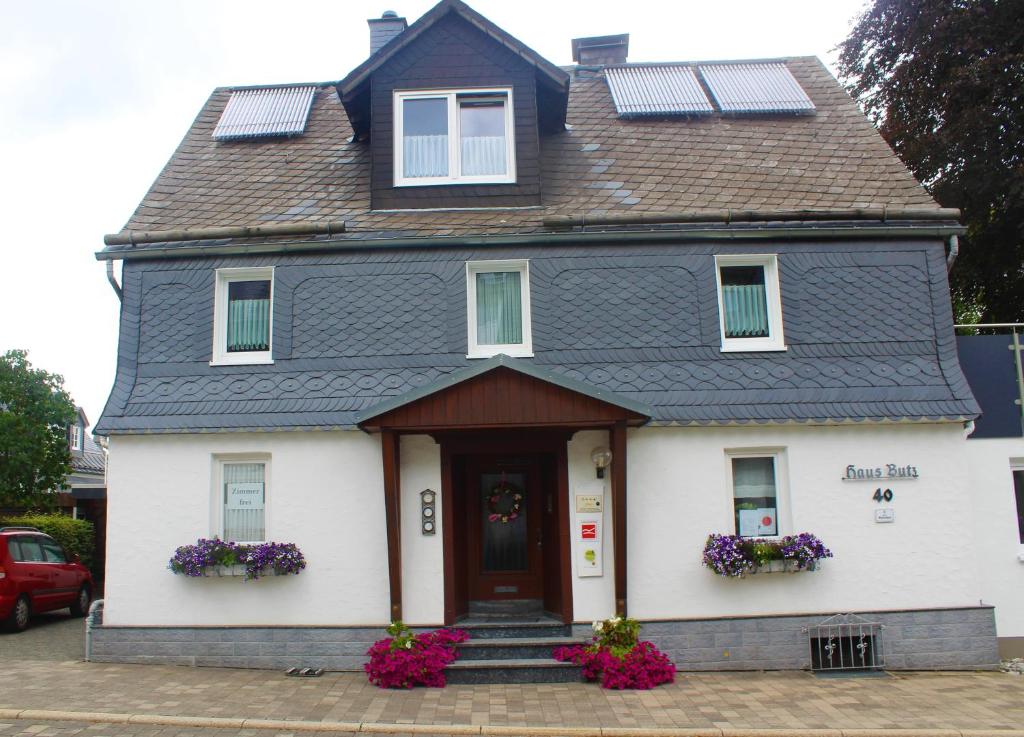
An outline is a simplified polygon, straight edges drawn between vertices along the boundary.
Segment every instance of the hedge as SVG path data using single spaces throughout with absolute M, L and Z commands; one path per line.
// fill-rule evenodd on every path
M 95 543 L 94 525 L 86 520 L 80 520 L 61 514 L 31 514 L 0 519 L 0 526 L 24 526 L 33 527 L 49 535 L 62 545 L 69 555 L 77 554 L 85 567 L 91 567 Z

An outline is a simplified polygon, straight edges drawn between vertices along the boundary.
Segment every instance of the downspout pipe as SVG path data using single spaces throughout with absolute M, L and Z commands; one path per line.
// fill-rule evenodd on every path
M 114 272 L 114 268 L 113 261 L 106 261 L 106 273 L 108 282 L 110 283 L 120 303 L 123 302 L 123 291 L 116 279 Z
M 959 243 L 957 235 L 950 235 L 948 239 L 948 251 L 946 263 L 947 267 L 947 273 L 949 273 L 952 269 L 959 252 Z

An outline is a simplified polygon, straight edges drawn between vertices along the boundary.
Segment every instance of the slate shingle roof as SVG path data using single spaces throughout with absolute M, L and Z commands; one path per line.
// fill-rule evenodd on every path
M 543 207 L 516 210 L 375 212 L 370 209 L 369 144 L 349 140 L 353 132 L 333 87 L 325 84 L 317 93 L 305 134 L 296 138 L 218 143 L 210 137 L 231 92 L 228 88 L 215 89 L 187 135 L 124 229 L 134 231 L 304 221 L 346 220 L 346 239 L 544 232 L 541 218 L 552 215 L 651 213 L 711 209 L 794 209 L 896 206 L 934 208 L 938 206 L 909 173 L 818 59 L 805 57 L 784 60 L 817 107 L 815 116 L 708 116 L 696 119 L 630 120 L 618 118 L 602 71 L 573 71 L 567 119 L 571 129 L 541 138 Z
M 105 470 L 105 453 L 89 433 L 83 433 L 84 443 L 82 451 L 73 451 L 71 461 L 73 471 L 94 474 L 103 474 Z

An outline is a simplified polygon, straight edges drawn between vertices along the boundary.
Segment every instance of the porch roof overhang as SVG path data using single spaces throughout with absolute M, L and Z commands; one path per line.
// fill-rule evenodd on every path
M 454 372 L 436 381 L 380 403 L 361 413 L 355 422 L 364 431 L 398 430 L 430 432 L 447 430 L 525 427 L 606 427 L 620 421 L 632 426 L 642 425 L 650 420 L 653 411 L 645 405 L 535 365 L 529 361 L 500 354 L 459 371 Z

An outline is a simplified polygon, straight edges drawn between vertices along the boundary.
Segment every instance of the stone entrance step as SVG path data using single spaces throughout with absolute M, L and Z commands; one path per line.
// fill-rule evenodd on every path
M 457 645 L 458 661 L 550 659 L 555 648 L 565 646 L 581 644 L 581 641 L 568 637 L 504 637 L 488 639 L 473 639 Z
M 496 617 L 476 614 L 458 623 L 456 627 L 470 634 L 470 639 L 457 645 L 458 660 L 446 667 L 446 677 L 450 684 L 500 684 L 578 682 L 582 679 L 581 670 L 577 665 L 555 661 L 551 654 L 556 647 L 584 643 L 572 637 L 571 626 L 544 615 L 519 617 L 503 616 Z
M 549 657 L 517 660 L 506 659 L 492 660 L 458 660 L 446 666 L 446 679 L 449 684 L 498 684 L 579 682 L 582 678 L 580 668 L 570 663 L 561 663 Z
M 571 627 L 553 619 L 542 617 L 532 621 L 528 621 L 517 619 L 506 619 L 498 620 L 469 618 L 456 624 L 455 628 L 467 631 L 472 639 L 495 639 L 553 637 L 571 637 Z

